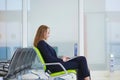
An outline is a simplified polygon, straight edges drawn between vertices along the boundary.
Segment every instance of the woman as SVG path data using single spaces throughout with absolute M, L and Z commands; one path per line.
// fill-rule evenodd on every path
M 41 25 L 38 29 L 34 40 L 34 46 L 38 48 L 41 52 L 42 55 L 45 61 L 45 63 L 49 63 L 53 62 L 51 63 L 55 62 L 59 62 L 67 69 L 76 69 L 77 71 L 77 80 L 90 80 L 90 75 L 87 64 L 86 58 L 84 56 L 80 56 L 73 59 L 69 60 L 71 58 L 64 56 L 62 58 L 58 58 L 55 51 L 46 41 L 48 39 L 50 32 L 50 31 L 49 27 L 45 25 Z M 57 65 L 54 65 L 54 67 L 50 66 L 47 66 L 47 69 L 51 72 L 62 71 L 61 67 Z

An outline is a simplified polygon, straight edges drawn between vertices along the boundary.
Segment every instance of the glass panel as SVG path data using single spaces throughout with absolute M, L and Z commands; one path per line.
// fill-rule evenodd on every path
M 6 55 L 7 51 L 6 53 L 7 49 L 6 51 L 7 48 L 5 47 L 6 45 L 6 28 L 5 23 L 2 22 L 2 20 L 0 20 L 0 60 L 4 60 L 7 59 L 7 53 Z M 1 15 L 2 15 L 2 14 L 1 13 Z
M 120 70 L 120 63 L 119 65 L 120 58 L 120 54 L 119 56 L 120 50 L 119 51 L 120 45 L 120 26 L 120 10 L 119 5 L 120 1 L 118 0 L 86 0 L 84 1 L 85 19 L 85 25 L 87 34 L 86 35 L 87 38 L 86 43 L 87 48 L 86 50 L 89 64 L 90 64 L 91 69 L 96 70 L 106 70 L 110 69 L 111 71 L 111 66 L 115 69 L 113 70 Z M 111 62 L 109 61 L 113 61 L 111 65 Z M 95 57 L 95 58 L 92 57 L 96 56 Z
M 86 41 L 87 44 L 85 45 L 87 49 L 85 50 L 87 50 L 86 53 L 87 51 L 86 55 L 87 53 L 88 62 L 90 66 L 90 69 L 95 70 L 107 70 L 107 60 L 106 45 L 106 34 L 105 29 L 106 31 L 105 20 L 105 4 L 104 0 L 86 0 L 84 1 L 85 3 L 85 28 L 87 40 Z
M 30 10 L 28 12 L 28 26 L 29 24 L 28 31 L 28 45 L 31 46 L 33 45 L 33 42 L 34 36 L 38 27 L 43 24 L 48 25 L 50 27 L 51 31 L 51 35 L 48 41 L 52 46 L 57 48 L 58 54 L 59 55 L 65 55 L 70 56 L 70 57 L 74 55 L 74 44 L 78 42 L 78 0 L 47 0 L 30 0 Z
M 0 4 L 4 4 L 5 5 L 0 5 L 0 56 L 1 56 L 0 58 L 4 57 L 2 58 L 4 59 L 11 59 L 12 56 L 14 52 L 17 47 L 21 47 L 22 45 L 22 0 L 6 0 L 2 1 L 0 0 Z M 11 1 L 13 2 L 10 2 Z
M 14 11 L 18 10 L 16 11 L 20 10 L 18 11 L 22 10 L 22 0 L 16 0 L 18 1 L 14 0 L 7 0 L 7 10 L 11 10 L 9 11 L 16 10 Z
M 106 57 L 105 46 L 105 32 L 104 28 L 105 30 L 104 21 L 105 23 L 104 18 L 104 12 L 103 14 L 101 13 L 88 13 L 90 14 L 86 14 L 86 22 L 84 22 L 88 25 L 86 26 L 87 36 L 87 53 L 88 61 L 91 67 L 91 69 L 98 69 L 96 70 L 101 69 L 106 69 L 107 67 L 106 63 L 106 59 L 107 55 Z M 95 58 L 92 57 L 95 56 Z
M 0 11 L 3 10 L 5 10 L 5 0 L 0 0 Z
M 107 16 L 106 14 L 107 18 L 106 22 L 107 26 L 107 50 L 109 57 L 109 62 L 111 59 L 111 57 L 109 56 L 113 55 L 114 61 L 114 68 L 113 66 L 114 70 L 120 70 L 120 62 L 119 64 L 120 60 L 120 30 L 119 32 L 120 28 L 120 12 L 107 12 Z
M 104 12 L 105 6 L 105 0 L 84 0 L 84 8 L 85 6 L 84 11 L 87 12 Z
M 106 11 L 120 11 L 120 7 L 119 3 L 120 5 L 120 0 L 105 0 L 106 5 L 105 3 L 106 9 Z

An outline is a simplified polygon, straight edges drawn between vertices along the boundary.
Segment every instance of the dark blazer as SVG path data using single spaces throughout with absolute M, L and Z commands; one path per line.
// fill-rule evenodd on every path
M 67 69 L 76 69 L 78 65 L 74 60 L 66 61 L 68 62 L 63 62 L 63 60 L 57 57 L 55 50 L 47 43 L 43 40 L 41 40 L 41 42 L 40 40 L 37 46 L 37 47 L 40 51 L 42 55 L 44 60 L 45 60 L 45 64 L 46 63 L 61 62 L 59 63 L 63 64 L 63 66 Z M 54 65 L 54 67 L 52 66 L 47 66 L 47 70 L 48 69 L 52 72 L 61 71 L 62 69 L 60 66 Z M 76 66 L 76 67 L 75 68 L 75 66 Z
M 46 63 L 53 62 L 63 62 L 62 59 L 58 58 L 54 49 L 44 41 L 42 39 L 38 44 L 37 46 L 41 53 Z

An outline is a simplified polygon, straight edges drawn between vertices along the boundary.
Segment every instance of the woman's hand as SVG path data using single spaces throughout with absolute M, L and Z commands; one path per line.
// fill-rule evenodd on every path
M 64 56 L 63 55 L 62 60 L 65 62 L 71 59 L 69 58 L 71 57 Z

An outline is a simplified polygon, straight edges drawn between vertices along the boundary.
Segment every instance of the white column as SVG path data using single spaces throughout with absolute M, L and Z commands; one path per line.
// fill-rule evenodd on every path
M 79 53 L 80 56 L 84 56 L 84 0 L 79 0 L 79 52 L 80 54 Z
M 23 36 L 22 34 L 23 38 L 22 37 L 23 41 L 23 47 L 27 47 L 27 43 L 28 39 L 27 41 L 27 34 L 28 36 L 27 31 L 28 33 L 27 28 L 28 24 L 27 23 L 27 0 L 22 0 L 23 4 L 22 8 L 23 10 L 23 27 L 22 25 L 23 29 Z

